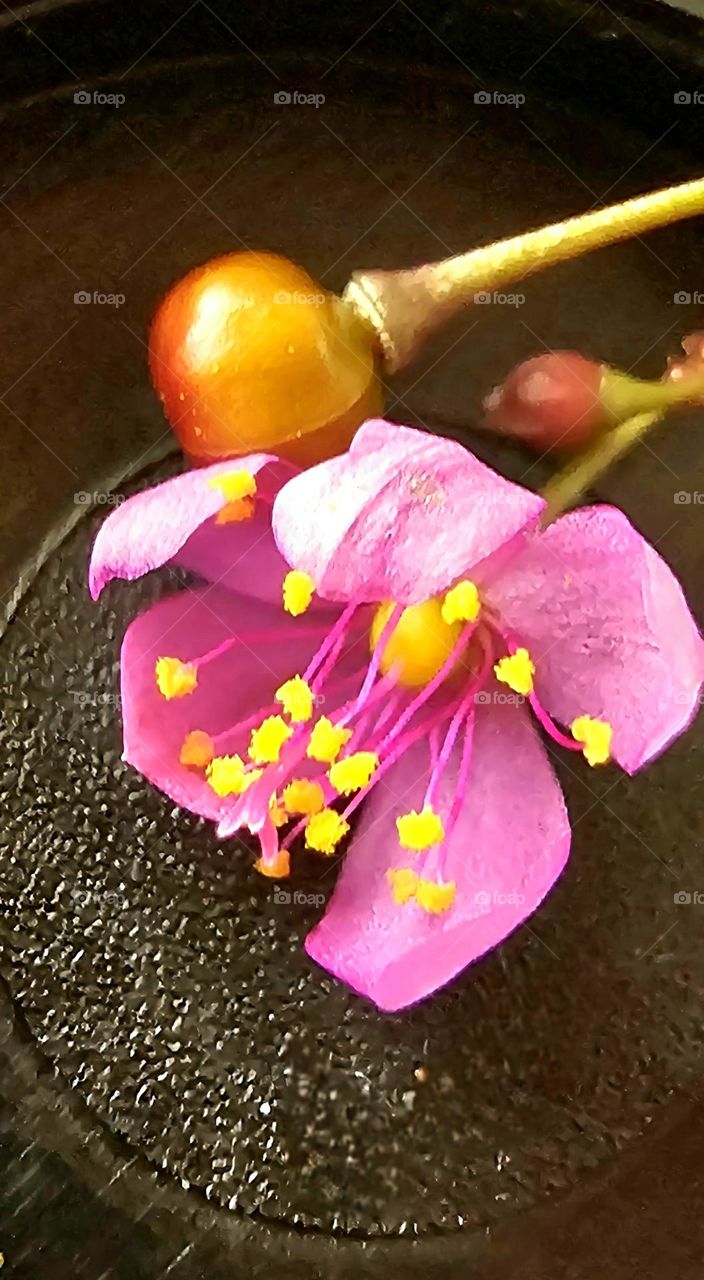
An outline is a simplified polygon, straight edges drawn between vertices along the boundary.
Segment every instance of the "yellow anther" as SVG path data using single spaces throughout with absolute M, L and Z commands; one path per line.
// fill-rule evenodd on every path
M 352 730 L 335 725 L 326 717 L 322 716 L 313 727 L 307 749 L 308 757 L 323 763 L 333 764 L 343 746 L 348 742 L 352 735 Z
M 215 524 L 221 525 L 249 520 L 254 516 L 256 507 L 254 499 L 250 497 L 236 499 L 228 503 L 220 509 L 215 518 Z
M 397 829 L 401 846 L 411 850 L 419 851 L 442 842 L 445 834 L 443 824 L 440 818 L 431 807 L 426 806 L 419 812 L 415 811 L 399 816 L 396 820 Z
M 334 763 L 329 770 L 328 775 L 331 784 L 340 794 L 347 795 L 359 790 L 368 784 L 378 765 L 378 757 L 376 753 L 369 751 L 360 751 Z
M 293 731 L 280 716 L 273 715 L 266 718 L 263 723 L 252 731 L 249 750 L 250 757 L 256 764 L 265 764 L 277 762 L 280 756 L 281 748 L 292 735 Z
M 234 502 L 241 499 L 253 497 L 257 491 L 256 478 L 246 469 L 241 468 L 212 477 L 208 482 L 209 487 L 219 489 L 222 494 L 228 502 Z
M 420 878 L 416 889 L 415 897 L 418 904 L 425 910 L 432 914 L 441 914 L 450 908 L 456 896 L 456 886 L 455 882 L 442 883 Z
M 282 704 L 285 713 L 295 722 L 304 722 L 311 718 L 313 707 L 313 692 L 305 680 L 297 675 L 287 681 L 276 690 L 275 699 Z
M 571 731 L 574 737 L 578 742 L 583 743 L 583 754 L 588 763 L 593 766 L 607 763 L 610 759 L 611 745 L 613 730 L 609 723 L 584 715 L 575 719 L 571 726 Z
M 422 687 L 431 681 L 450 657 L 459 639 L 462 628 L 458 622 L 448 626 L 443 618 L 440 600 L 435 596 L 419 604 L 405 607 L 384 648 L 380 663 L 381 671 L 386 675 L 393 667 L 398 671 L 398 683 L 407 687 Z M 375 612 L 370 631 L 370 649 L 375 648 L 395 606 L 391 600 L 379 605 Z
M 288 820 L 288 815 L 283 804 L 279 802 L 276 796 L 272 794 L 268 808 L 269 816 L 275 827 L 279 828 L 285 825 Z
M 206 732 L 195 730 L 186 734 L 181 749 L 179 759 L 181 764 L 189 767 L 206 768 L 213 759 L 215 752 L 213 740 Z
M 305 838 L 306 845 L 313 850 L 331 856 L 335 851 L 336 846 L 349 830 L 349 823 L 339 814 L 331 808 L 326 808 L 311 817 L 306 827 Z
M 310 780 L 301 778 L 292 780 L 285 788 L 283 792 L 283 800 L 286 811 L 290 814 L 312 815 L 319 813 L 324 807 L 324 793 L 320 784 Z
M 442 619 L 448 626 L 458 622 L 472 622 L 477 618 L 481 607 L 478 589 L 471 580 L 465 579 L 456 584 L 445 596 L 441 608 Z
M 194 690 L 197 684 L 197 668 L 193 665 L 172 657 L 162 657 L 157 660 L 155 667 L 155 677 L 159 691 L 165 699 L 169 700 L 186 696 Z
M 310 605 L 315 587 L 314 581 L 307 573 L 297 570 L 291 570 L 286 576 L 283 583 L 283 605 L 285 610 L 293 616 L 298 616 L 306 611 Z
M 211 788 L 218 796 L 223 797 L 242 794 L 261 777 L 263 770 L 257 769 L 246 771 L 246 767 L 239 755 L 226 755 L 212 758 L 207 770 L 207 779 Z
M 515 692 L 525 697 L 533 691 L 533 676 L 535 672 L 535 667 L 526 648 L 518 648 L 515 653 L 499 660 L 494 667 L 494 671 L 499 681 L 505 684 Z
M 419 877 L 414 871 L 408 868 L 400 868 L 387 871 L 386 876 L 392 888 L 394 901 L 399 904 L 406 903 L 415 897 Z
M 290 858 L 288 850 L 279 850 L 276 856 L 272 861 L 265 862 L 260 857 L 255 864 L 255 869 L 266 877 L 279 879 L 288 877 L 290 873 Z

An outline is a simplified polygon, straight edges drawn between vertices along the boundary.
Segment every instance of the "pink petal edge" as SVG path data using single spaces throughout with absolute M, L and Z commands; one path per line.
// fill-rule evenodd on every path
M 371 794 L 347 854 L 326 914 L 305 940 L 309 956 L 386 1011 L 397 1011 L 431 994 L 507 936 L 536 909 L 564 868 L 570 845 L 570 826 L 561 790 L 526 706 L 486 704 L 477 706 L 473 762 L 468 791 L 459 821 L 443 853 L 432 850 L 418 856 L 399 847 L 395 825 L 398 813 L 421 807 L 428 769 L 428 751 L 424 743 L 412 747 Z M 407 866 L 428 877 L 456 881 L 457 895 L 448 912 L 433 916 L 414 903 L 395 904 L 386 876 L 387 869 Z M 455 748 L 439 799 L 440 813 L 450 805 L 459 749 Z

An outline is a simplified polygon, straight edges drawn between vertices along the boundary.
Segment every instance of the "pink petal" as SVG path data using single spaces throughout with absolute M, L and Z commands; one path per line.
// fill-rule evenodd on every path
M 270 505 L 279 489 L 297 470 L 267 454 L 257 454 L 186 472 L 132 497 L 113 510 L 102 525 L 94 542 L 89 571 L 89 588 L 95 600 L 107 583 L 115 577 L 132 580 L 172 560 L 212 581 L 226 580 L 225 585 L 263 596 L 265 591 L 278 591 L 287 568 L 276 549 L 270 530 Z M 213 478 L 241 468 L 259 476 L 257 510 L 252 520 L 216 526 L 213 518 L 227 502 L 220 488 L 210 486 Z M 249 553 L 254 550 L 259 571 L 255 573 Z
M 333 601 L 390 599 L 405 604 L 415 603 L 437 593 L 519 537 L 536 523 L 545 504 L 542 498 L 503 479 L 456 442 L 379 420 L 365 423 L 356 434 L 348 453 L 315 466 L 289 482 L 275 500 L 273 516 L 275 538 L 288 563 L 312 576 L 320 595 Z
M 213 736 L 272 703 L 275 690 L 290 675 L 303 671 L 324 635 L 312 636 L 304 618 L 291 620 L 273 606 L 215 587 L 182 592 L 164 599 L 135 619 L 126 632 L 121 653 L 124 759 L 182 807 L 219 822 L 230 816 L 236 799 L 216 797 L 201 773 L 178 763 L 181 746 L 186 733 L 199 728 Z M 167 701 L 158 692 L 155 681 L 155 663 L 160 656 L 174 656 L 186 662 L 215 648 L 231 636 L 273 630 L 275 641 L 243 642 L 199 670 L 197 688 L 188 696 Z M 218 749 L 221 754 L 246 754 L 250 729 L 231 737 Z
M 562 795 L 543 747 L 524 706 L 486 704 L 477 708 L 470 784 L 457 826 L 441 852 L 432 849 L 418 855 L 399 847 L 394 817 L 422 804 L 428 766 L 428 746 L 419 742 L 391 769 L 367 802 L 359 829 L 348 852 L 326 915 L 305 940 L 308 955 L 385 1010 L 398 1010 L 428 995 L 513 931 L 537 907 L 562 870 L 569 850 L 570 830 Z M 457 892 L 452 906 L 443 914 L 431 915 L 414 903 L 395 904 L 386 875 L 388 868 L 410 867 L 422 876 L 456 882 Z M 449 763 L 438 804 L 441 814 L 449 809 L 459 757 L 457 746 Z
M 536 665 L 536 693 L 553 716 L 567 726 L 581 713 L 606 720 L 613 726 L 613 756 L 631 774 L 662 751 L 690 722 L 698 706 L 704 673 L 704 645 L 680 586 L 669 567 L 619 510 L 606 505 L 575 510 L 535 537 L 488 591 L 491 602 L 530 651 Z

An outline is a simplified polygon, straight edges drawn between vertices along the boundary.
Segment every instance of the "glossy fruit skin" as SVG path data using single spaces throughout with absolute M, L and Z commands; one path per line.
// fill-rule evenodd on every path
M 359 423 L 380 413 L 383 399 L 375 370 L 373 337 L 342 299 L 322 289 L 307 273 L 287 259 L 268 252 L 239 252 L 215 259 L 189 273 L 169 291 L 154 315 L 149 342 L 149 361 L 152 378 L 167 417 L 189 458 L 199 464 L 259 451 L 272 451 L 306 465 L 345 450 Z
M 501 387 L 495 389 L 484 401 L 486 423 L 498 432 L 520 439 L 538 449 L 577 448 L 592 439 L 605 426 L 605 416 L 600 397 L 603 369 L 601 365 L 571 351 L 553 351 L 525 360 L 511 372 Z

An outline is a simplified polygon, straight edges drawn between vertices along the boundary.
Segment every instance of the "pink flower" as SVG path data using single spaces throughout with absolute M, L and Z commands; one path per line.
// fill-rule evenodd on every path
M 704 676 L 704 645 L 672 571 L 617 510 L 606 505 L 579 509 L 539 532 L 543 499 L 498 476 L 455 442 L 374 420 L 360 428 L 348 453 L 301 473 L 265 454 L 186 473 L 122 504 L 105 522 L 95 543 L 89 577 L 94 598 L 112 577 L 132 579 L 165 563 L 184 566 L 203 582 L 162 600 L 131 623 L 121 648 L 125 759 L 179 804 L 216 822 L 223 837 L 245 827 L 260 837 L 259 871 L 275 876 L 288 874 L 290 844 L 299 834 L 324 856 L 336 851 L 358 806 L 364 800 L 330 904 L 305 944 L 311 957 L 385 1010 L 399 1009 L 427 995 L 501 940 L 535 910 L 566 864 L 571 832 L 561 792 L 536 726 L 595 766 L 612 758 L 632 773 L 662 751 L 691 722 Z

